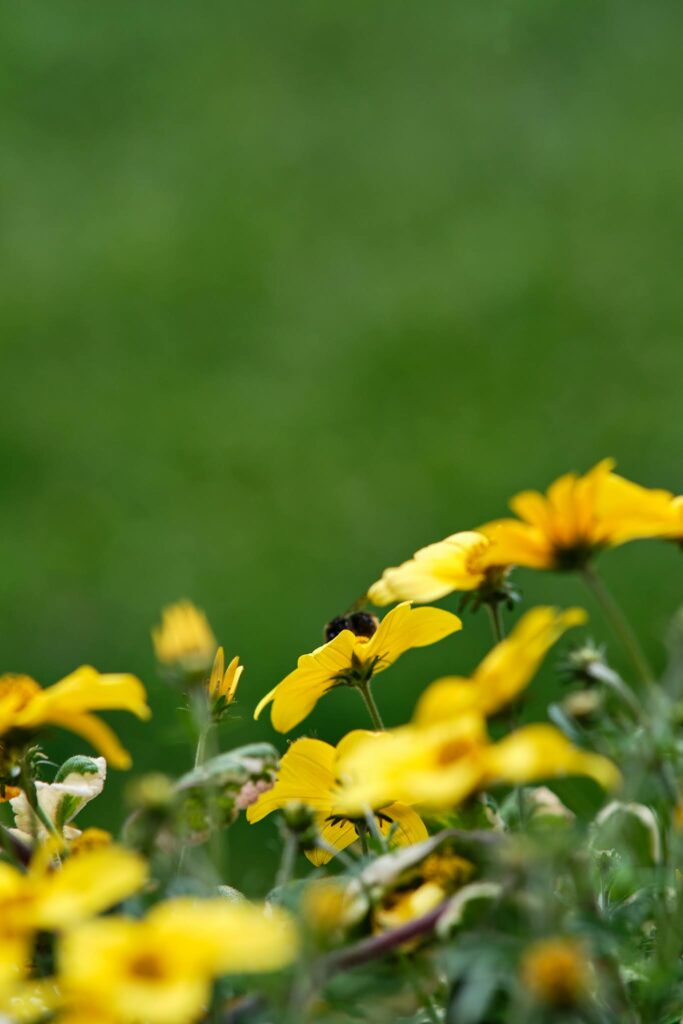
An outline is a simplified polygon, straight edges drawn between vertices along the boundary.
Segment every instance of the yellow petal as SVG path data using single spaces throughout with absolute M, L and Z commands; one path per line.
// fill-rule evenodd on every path
M 317 739 L 303 738 L 294 742 L 282 758 L 274 787 L 261 794 L 257 800 L 247 808 L 247 820 L 254 823 L 291 802 L 300 801 L 324 815 L 330 813 L 332 802 L 332 793 L 335 783 L 335 747 Z
M 485 577 L 477 558 L 489 545 L 487 538 L 473 531 L 463 531 L 417 551 L 413 557 L 400 566 L 387 569 L 379 580 L 369 588 L 368 597 L 374 604 L 383 605 L 395 601 L 414 601 L 422 603 L 436 600 L 456 590 L 471 590 L 479 586 Z
M 139 890 L 147 880 L 147 865 L 139 855 L 115 845 L 82 852 L 79 856 L 67 860 L 60 869 L 47 875 L 40 884 L 36 917 L 38 926 L 52 930 L 60 930 L 76 922 L 110 907 Z
M 375 657 L 380 659 L 374 672 L 382 671 L 395 661 L 407 650 L 432 644 L 461 629 L 463 624 L 457 616 L 442 609 L 427 607 L 414 609 L 408 602 L 397 605 L 383 618 L 377 630 L 367 644 L 365 655 L 367 659 Z
M 51 724 L 62 727 L 83 737 L 103 756 L 112 767 L 124 770 L 130 768 L 132 762 L 129 754 L 122 746 L 113 730 L 102 720 L 95 715 L 71 713 L 60 714 L 54 713 L 49 720 Z
M 321 697 L 336 684 L 337 675 L 350 669 L 357 638 L 348 630 L 343 630 L 340 634 L 313 652 L 300 657 L 296 668 L 260 701 L 253 716 L 257 719 L 264 707 L 272 701 L 271 722 L 276 731 L 288 732 L 307 717 Z
M 390 822 L 381 821 L 380 826 L 383 833 L 390 833 L 393 822 L 398 826 L 394 831 L 394 843 L 398 846 L 406 846 L 421 842 L 428 838 L 429 834 L 423 820 L 413 808 L 405 804 L 395 802 L 381 809 L 382 815 L 391 818 Z
M 533 724 L 519 729 L 500 742 L 490 746 L 486 754 L 486 772 L 489 780 L 515 784 L 531 782 L 541 779 L 570 775 L 585 775 L 591 777 L 607 791 L 618 787 L 621 781 L 620 773 L 614 764 L 603 756 L 582 750 L 572 745 L 558 729 L 548 724 Z

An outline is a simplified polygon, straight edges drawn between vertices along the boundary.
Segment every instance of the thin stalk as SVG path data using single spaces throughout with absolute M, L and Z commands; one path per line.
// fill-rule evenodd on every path
M 370 682 L 368 681 L 362 684 L 357 684 L 355 688 L 358 690 L 364 702 L 372 722 L 373 726 L 376 731 L 384 731 L 385 727 L 380 713 L 371 691 Z
M 613 631 L 620 641 L 642 681 L 649 686 L 654 685 L 654 675 L 637 637 L 621 608 L 592 566 L 588 565 L 583 568 L 581 574 L 587 586 L 595 598 Z
M 285 885 L 292 880 L 295 866 L 298 849 L 298 842 L 296 837 L 291 831 L 287 830 L 286 834 L 280 863 L 275 882 L 276 887 L 280 887 Z
M 500 611 L 500 602 L 495 600 L 485 602 L 491 625 L 495 643 L 500 643 L 504 638 L 505 632 Z

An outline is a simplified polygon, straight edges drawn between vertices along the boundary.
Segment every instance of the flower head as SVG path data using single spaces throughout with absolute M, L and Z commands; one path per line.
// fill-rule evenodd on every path
M 293 923 L 283 910 L 221 899 L 194 900 L 177 897 L 157 906 L 143 920 L 109 917 L 87 923 L 69 933 L 60 944 L 58 958 L 65 1004 L 83 1014 L 84 1019 L 108 1019 L 120 1024 L 190 1024 L 198 1019 L 209 1004 L 213 979 L 227 973 L 266 972 L 287 966 L 298 953 L 298 938 Z
M 582 568 L 600 549 L 616 546 L 635 539 L 668 536 L 672 528 L 673 516 L 672 496 L 668 491 L 644 488 L 613 473 L 614 461 L 606 458 L 583 476 L 571 473 L 558 478 L 543 495 L 536 491 L 523 491 L 511 500 L 510 507 L 518 518 L 500 519 L 479 528 L 495 545 L 498 557 L 506 564 L 515 564 L 532 568 L 564 570 Z
M 360 741 L 372 746 L 373 741 L 382 741 L 381 735 L 358 730 L 347 735 L 336 748 L 320 740 L 305 738 L 295 741 L 282 758 L 276 782 L 272 788 L 262 793 L 246 811 L 249 822 L 255 823 L 274 811 L 286 808 L 292 804 L 303 804 L 313 811 L 319 834 L 325 843 L 337 850 L 342 850 L 358 839 L 357 823 L 337 806 L 337 763 L 339 755 L 350 750 Z M 378 827 L 385 834 L 391 833 L 395 845 L 408 845 L 427 838 L 427 831 L 419 816 L 409 807 L 394 802 L 389 798 L 376 805 L 370 805 L 375 813 Z M 332 855 L 323 849 L 307 850 L 307 857 L 316 865 L 327 863 Z M 358 816 L 363 819 L 363 808 Z
M 216 653 L 212 670 L 208 685 L 208 694 L 214 718 L 220 718 L 235 698 L 238 684 L 244 667 L 239 664 L 239 657 L 235 656 L 225 668 L 223 647 L 219 647 Z
M 349 628 L 344 628 L 312 653 L 301 656 L 295 669 L 260 701 L 253 716 L 257 718 L 268 703 L 273 702 L 271 717 L 273 727 L 280 732 L 287 732 L 308 716 L 318 701 L 327 691 L 337 685 L 350 685 L 366 683 L 374 675 L 386 669 L 409 649 L 429 645 L 462 628 L 462 623 L 458 617 L 444 610 L 433 608 L 413 609 L 408 602 L 398 605 L 386 615 L 372 635 L 355 633 Z
M 16 746 L 24 745 L 36 732 L 47 726 L 61 726 L 88 740 L 115 768 L 129 768 L 131 760 L 113 732 L 103 721 L 91 712 L 103 710 L 128 710 L 141 719 L 148 719 L 151 714 L 143 685 L 135 676 L 128 674 L 101 674 L 89 666 L 82 666 L 53 686 L 44 689 L 28 676 L 11 674 L 0 677 L 0 746 L 11 743 Z
M 422 603 L 437 600 L 454 591 L 469 591 L 500 583 L 501 565 L 496 559 L 495 549 L 490 538 L 476 531 L 464 531 L 453 534 L 441 541 L 427 546 L 417 551 L 412 558 L 399 566 L 386 569 L 379 580 L 372 584 L 368 591 L 368 597 L 375 604 L 381 606 L 397 601 L 409 600 Z
M 184 600 L 163 608 L 161 623 L 151 631 L 156 657 L 160 663 L 190 675 L 200 675 L 210 670 L 217 648 L 217 643 L 205 614 L 190 601 Z
M 427 688 L 417 704 L 414 720 L 418 725 L 432 724 L 468 711 L 476 711 L 486 716 L 493 714 L 515 698 L 531 681 L 549 648 L 570 628 L 585 623 L 587 616 L 581 608 L 574 608 L 562 611 L 552 607 L 541 606 L 528 611 L 519 621 L 508 637 L 496 645 L 487 655 L 469 678 L 447 677 L 436 681 Z
M 574 938 L 556 937 L 542 940 L 527 948 L 522 959 L 520 973 L 523 986 L 535 999 L 544 1004 L 558 1008 L 575 1006 L 588 994 L 591 982 L 591 969 L 583 948 Z

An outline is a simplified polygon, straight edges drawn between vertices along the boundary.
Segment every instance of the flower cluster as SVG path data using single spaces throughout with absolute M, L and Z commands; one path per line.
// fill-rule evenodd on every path
M 636 540 L 683 542 L 683 498 L 628 482 L 606 459 L 584 475 L 562 475 L 544 494 L 526 490 L 511 501 L 513 516 L 454 533 L 382 573 L 361 600 L 325 625 L 322 645 L 299 657 L 295 668 L 259 701 L 255 719 L 268 707 L 277 734 L 303 729 L 282 752 L 267 741 L 223 749 L 243 670 L 237 655 L 228 661 L 204 613 L 187 600 L 166 608 L 151 635 L 161 674 L 178 695 L 193 731 L 194 759 L 177 778 L 151 773 L 128 787 L 128 812 L 118 839 L 99 827 L 78 828 L 78 814 L 105 790 L 108 769 L 129 769 L 132 760 L 100 712 L 127 711 L 146 721 L 151 715 L 143 683 L 132 674 L 104 674 L 86 665 L 45 689 L 25 674 L 0 676 L 0 1022 L 70 1024 L 209 1024 L 359 1020 L 483 1024 L 570 1021 L 672 1024 L 683 1018 L 683 738 L 683 619 L 674 619 L 668 666 L 658 679 L 627 620 L 595 569 L 600 552 Z M 620 672 L 582 631 L 589 617 L 583 608 L 532 607 L 517 613 L 516 575 L 525 569 L 577 573 L 602 611 L 631 668 Z M 439 642 L 449 673 L 420 687 L 410 721 L 385 726 L 374 682 L 403 655 Z M 264 819 L 276 820 L 281 851 L 277 875 L 258 903 L 246 898 L 226 856 L 230 827 L 242 817 L 256 846 Z M 364 720 L 334 744 L 310 733 L 308 716 L 340 687 L 356 691 Z M 461 665 L 457 636 L 467 607 L 489 616 L 493 642 L 474 667 Z M 54 766 L 46 753 L 51 728 L 69 729 L 89 748 Z M 457 613 L 429 604 L 457 594 Z M 553 654 L 564 646 L 553 681 Z M 381 618 L 371 609 L 392 606 Z

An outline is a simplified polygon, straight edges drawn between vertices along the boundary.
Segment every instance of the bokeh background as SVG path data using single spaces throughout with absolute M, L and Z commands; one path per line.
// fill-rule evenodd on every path
M 133 0 L 5 4 L 0 45 L 2 108 L 2 400 L 0 404 L 0 606 L 3 667 L 52 682 L 80 663 L 137 672 L 149 687 L 156 718 L 150 727 L 116 719 L 140 770 L 185 771 L 190 754 L 178 700 L 157 678 L 148 633 L 163 604 L 186 595 L 205 608 L 229 655 L 239 653 L 246 665 L 237 720 L 221 734 L 224 745 L 274 737 L 268 722 L 250 722 L 255 701 L 319 641 L 324 622 L 349 604 L 380 571 L 423 544 L 502 513 L 510 494 L 611 453 L 630 477 L 681 491 L 683 153 L 681 115 L 683 6 L 674 0 L 645 5 L 636 0 L 483 0 L 359 3 Z M 659 662 L 667 620 L 681 598 L 681 559 L 673 549 L 651 543 L 604 556 L 603 569 Z M 378 681 L 376 694 L 389 723 L 405 720 L 421 687 L 438 673 L 471 669 L 487 643 L 486 623 L 468 616 L 464 633 L 427 651 L 413 653 Z M 235 870 L 247 891 L 262 888 L 278 842 L 271 822 L 234 829 Z M 322 703 L 305 728 L 332 741 L 364 719 L 354 694 L 340 691 Z M 518 574 L 526 600 L 583 601 L 574 580 Z M 110 796 L 85 819 L 118 826 L 125 777 L 111 775 Z M 73 751 L 72 739 L 55 736 L 48 748 L 56 757 Z M 534 688 L 553 685 L 548 670 Z

